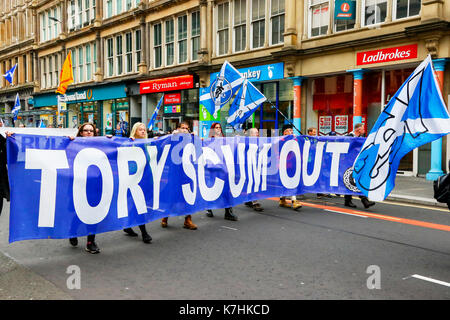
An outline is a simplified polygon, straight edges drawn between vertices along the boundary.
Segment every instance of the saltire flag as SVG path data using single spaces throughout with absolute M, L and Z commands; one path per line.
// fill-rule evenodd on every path
M 434 72 L 431 58 L 429 55 L 415 70 L 402 85 L 396 93 L 390 100 L 380 115 L 355 161 L 353 175 L 356 185 L 370 200 L 381 201 L 388 196 L 394 187 L 396 174 L 402 157 L 414 149 L 450 133 L 450 117 L 441 94 L 440 88 Z
M 56 93 L 60 93 L 60 94 L 64 95 L 69 85 L 74 82 L 72 64 L 72 60 L 71 51 L 69 51 L 62 68 L 60 75 L 60 82 L 59 86 L 56 91 Z
M 18 113 L 21 108 L 19 94 L 17 93 L 15 101 L 15 104 L 11 112 L 13 114 L 13 118 L 15 122 L 17 119 Z
M 243 123 L 244 123 L 246 119 L 252 115 L 261 104 L 267 100 L 267 98 L 249 81 L 245 79 L 242 86 L 236 96 L 229 110 L 229 116 L 227 120 L 227 123 L 234 127 L 238 126 Z
M 3 76 L 10 84 L 13 84 L 13 78 L 15 71 L 17 67 L 17 64 L 15 64 L 11 69 L 6 72 Z
M 217 77 L 207 89 L 200 90 L 200 104 L 204 106 L 212 116 L 217 117 L 217 111 L 221 109 L 235 94 L 245 79 L 240 72 L 236 69 L 227 61 L 225 61 Z
M 150 120 L 149 121 L 148 126 L 148 130 L 152 130 L 153 128 L 154 123 L 159 112 L 159 111 L 164 99 L 164 94 L 163 94 L 156 107 Z

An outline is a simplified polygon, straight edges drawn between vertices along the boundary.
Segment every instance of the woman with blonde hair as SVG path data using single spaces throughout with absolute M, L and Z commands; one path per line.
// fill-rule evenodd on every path
M 145 124 L 141 122 L 138 122 L 133 125 L 130 135 L 130 139 L 134 140 L 137 139 L 146 139 L 148 138 L 147 129 Z M 141 225 L 138 226 L 141 232 L 143 241 L 145 243 L 150 243 L 152 239 L 146 229 L 145 224 Z M 135 232 L 134 232 L 132 228 L 127 228 L 123 231 L 128 234 L 126 235 L 133 236 L 137 236 L 139 235 Z

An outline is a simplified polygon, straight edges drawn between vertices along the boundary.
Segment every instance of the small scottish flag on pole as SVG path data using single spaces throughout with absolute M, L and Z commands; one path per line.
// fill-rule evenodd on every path
M 14 65 L 14 66 L 3 75 L 7 81 L 11 84 L 13 84 L 13 78 L 15 71 L 17 67 L 17 64 Z
M 217 111 L 221 109 L 235 94 L 245 79 L 240 72 L 236 69 L 227 61 L 225 61 L 217 77 L 207 89 L 200 90 L 200 104 L 204 106 L 212 116 L 217 117 Z
M 15 101 L 15 104 L 11 112 L 13 114 L 13 118 L 15 122 L 17 119 L 18 113 L 21 108 L 19 94 L 17 93 Z
M 156 107 L 148 124 L 148 130 L 152 130 L 153 128 L 154 123 L 159 112 L 161 106 L 164 100 L 164 94 L 163 94 Z
M 415 70 L 390 100 L 380 115 L 354 163 L 353 177 L 358 188 L 371 200 L 382 201 L 388 196 L 394 187 L 396 174 L 402 157 L 414 149 L 450 133 L 450 116 L 445 105 L 433 68 L 431 57 L 429 55 Z
M 261 104 L 267 100 L 265 96 L 250 82 L 246 78 L 243 84 L 232 104 L 229 110 L 229 116 L 227 120 L 227 123 L 234 127 L 238 126 L 243 123 L 244 123 L 246 119 L 252 115 Z

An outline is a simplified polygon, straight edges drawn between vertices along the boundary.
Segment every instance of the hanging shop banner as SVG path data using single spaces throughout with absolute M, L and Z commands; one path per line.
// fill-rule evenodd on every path
M 355 20 L 356 10 L 356 1 L 340 0 L 336 0 L 335 3 L 335 20 Z
M 334 130 L 337 134 L 342 135 L 348 133 L 348 115 L 337 115 L 335 116 L 334 117 Z
M 253 200 L 310 193 L 362 194 L 353 186 L 351 176 L 353 163 L 366 139 L 347 137 L 311 137 L 301 136 L 263 137 L 259 138 L 238 136 L 231 138 L 204 139 L 188 134 L 178 134 L 152 139 L 132 139 L 119 137 L 78 137 L 72 140 L 66 137 L 16 134 L 7 139 L 8 168 L 11 190 L 10 221 L 10 242 L 28 239 L 70 238 L 112 231 L 144 224 L 165 217 L 191 214 L 207 209 L 231 207 Z
M 140 82 L 140 94 L 144 94 L 158 92 L 164 92 L 177 90 L 190 89 L 194 87 L 194 77 L 191 75 L 185 75 L 181 76 L 159 79 Z

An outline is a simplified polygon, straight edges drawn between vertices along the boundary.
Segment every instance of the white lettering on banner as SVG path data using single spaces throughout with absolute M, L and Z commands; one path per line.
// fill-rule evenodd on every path
M 113 173 L 110 164 L 106 155 L 103 151 L 95 148 L 85 148 L 76 155 L 73 165 L 73 197 L 74 207 L 77 215 L 82 222 L 86 224 L 95 224 L 101 222 L 106 216 L 108 214 L 113 195 L 114 185 Z M 102 179 L 102 188 L 101 199 L 97 206 L 91 206 L 88 201 L 86 192 L 87 180 L 87 171 L 90 166 L 96 166 L 100 171 Z
M 168 155 L 171 146 L 167 144 L 164 148 L 159 163 L 157 160 L 158 150 L 156 146 L 147 146 L 147 150 L 149 155 L 150 161 L 150 166 L 152 171 L 153 181 L 153 210 L 159 209 L 160 184 L 163 171 Z
M 65 150 L 50 150 L 30 149 L 26 149 L 25 156 L 25 169 L 41 169 L 41 175 L 40 197 L 39 206 L 38 227 L 54 227 L 55 212 L 57 183 L 57 169 L 67 169 L 69 166 Z
M 182 156 L 182 164 L 183 170 L 187 177 L 189 177 L 192 181 L 193 185 L 192 190 L 189 184 L 182 184 L 182 192 L 185 199 L 188 204 L 192 205 L 196 202 L 197 184 L 197 178 L 195 168 L 190 160 L 192 156 L 192 161 L 196 161 L 196 153 L 194 144 L 188 143 L 184 148 Z
M 117 150 L 117 161 L 119 184 L 119 189 L 117 203 L 117 214 L 118 218 L 128 217 L 128 199 L 127 194 L 130 189 L 131 196 L 136 206 L 138 214 L 142 214 L 147 212 L 147 208 L 144 194 L 140 186 L 138 185 L 142 178 L 146 164 L 147 163 L 145 154 L 143 149 L 138 147 L 119 147 Z M 129 168 L 129 162 L 135 162 L 137 166 L 137 170 L 134 174 L 130 175 Z
M 290 189 L 294 189 L 298 187 L 300 181 L 301 169 L 301 156 L 300 152 L 299 145 L 296 140 L 290 140 L 285 142 L 282 148 L 280 153 L 279 168 L 280 179 L 284 187 Z M 287 158 L 289 153 L 293 152 L 295 156 L 295 160 L 296 166 L 295 173 L 292 178 L 288 176 L 287 169 Z
M 397 51 L 388 53 L 379 52 L 375 55 L 370 55 L 364 54 L 362 62 L 365 63 L 369 63 L 382 62 L 386 60 L 395 60 L 404 58 L 408 58 L 411 54 L 411 50 L 402 51 L 398 49 L 395 50 Z
M 349 143 L 337 142 L 328 142 L 326 148 L 326 152 L 332 153 L 332 159 L 330 171 L 330 186 L 338 186 L 339 171 L 339 167 L 340 155 L 344 153 L 348 153 L 349 146 L 350 144 Z
M 217 200 L 220 196 L 223 190 L 224 185 L 224 181 L 220 178 L 216 178 L 213 186 L 209 188 L 206 184 L 205 177 L 205 168 L 207 160 L 211 161 L 216 166 L 220 161 L 219 157 L 214 150 L 208 147 L 202 147 L 203 153 L 198 159 L 198 179 L 199 189 L 203 199 L 206 201 L 213 201 Z
M 303 151 L 303 169 L 302 173 L 303 179 L 303 184 L 306 186 L 311 186 L 315 184 L 320 174 L 324 147 L 325 143 L 321 141 L 317 143 L 313 171 L 311 175 L 308 174 L 308 162 L 310 150 L 310 144 L 311 144 L 309 140 L 305 140 Z
M 238 152 L 238 160 L 240 172 L 239 173 L 239 181 L 236 185 L 235 180 L 236 175 L 235 172 L 235 167 L 234 156 L 229 145 L 225 145 L 221 146 L 222 152 L 224 156 L 225 162 L 227 167 L 229 184 L 231 193 L 234 198 L 238 197 L 242 192 L 246 180 L 245 165 L 245 144 L 239 143 L 237 148 Z
M 247 154 L 248 180 L 247 193 L 252 193 L 253 180 L 255 181 L 254 188 L 254 192 L 258 192 L 261 183 L 261 191 L 267 191 L 267 174 L 268 152 L 271 148 L 271 144 L 264 144 L 262 149 L 259 153 L 258 157 L 258 161 L 256 161 L 256 153 L 258 149 L 258 145 L 254 144 L 249 144 L 249 149 Z M 262 182 L 260 181 L 262 177 Z

